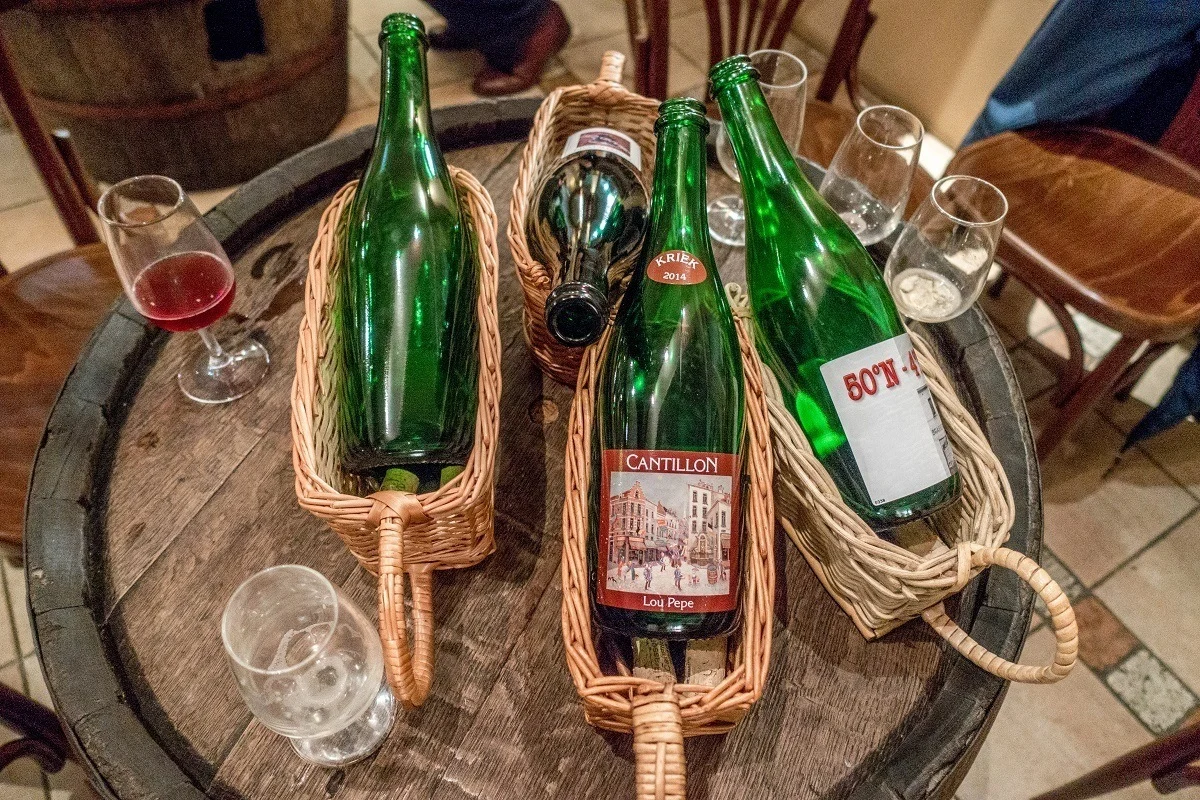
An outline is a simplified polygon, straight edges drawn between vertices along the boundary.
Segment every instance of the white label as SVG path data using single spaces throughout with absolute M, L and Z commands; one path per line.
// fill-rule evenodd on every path
M 954 454 L 907 333 L 868 347 L 823 364 L 821 372 L 873 504 L 877 506 L 911 495 L 948 478 L 956 469 Z
M 615 154 L 631 162 L 637 170 L 641 169 L 641 152 L 638 143 L 625 134 L 609 128 L 596 127 L 580 130 L 568 137 L 562 156 L 565 157 L 582 150 L 599 150 Z

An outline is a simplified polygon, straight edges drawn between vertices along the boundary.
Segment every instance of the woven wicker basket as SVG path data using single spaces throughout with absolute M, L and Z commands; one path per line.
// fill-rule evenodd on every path
M 832 597 L 845 610 L 865 638 L 874 639 L 920 615 L 953 647 L 983 669 L 1007 680 L 1031 683 L 1054 683 L 1067 675 L 1076 661 L 1078 645 L 1076 620 L 1068 598 L 1046 572 L 1027 556 L 1000 546 L 1007 540 L 1014 518 L 1014 503 L 1007 477 L 977 423 L 958 398 L 951 383 L 924 339 L 910 332 L 920 368 L 924 372 L 953 447 L 963 485 L 962 500 L 934 517 L 928 539 L 933 545 L 922 555 L 883 539 L 845 505 L 832 478 L 814 454 L 800 426 L 784 404 L 776 376 L 764 369 L 764 384 L 777 468 L 775 490 L 778 519 Z M 1040 667 L 1015 664 L 998 657 L 971 639 L 946 613 L 943 599 L 962 590 L 969 581 L 992 564 L 1012 569 L 1044 599 L 1058 643 L 1054 663 Z M 735 306 L 748 314 L 749 300 L 741 291 L 730 295 Z
M 617 676 L 601 673 L 591 619 L 587 554 L 591 438 L 596 381 L 611 329 L 596 346 L 586 348 L 572 408 L 566 457 L 562 571 L 563 594 L 562 627 L 568 667 L 583 701 L 586 719 L 597 727 L 634 734 L 638 798 L 683 799 L 686 780 L 683 736 L 723 733 L 732 728 L 762 694 L 769 665 L 772 636 L 774 589 L 774 502 L 771 489 L 774 469 L 760 363 L 753 345 L 752 325 L 744 310 L 735 314 L 745 374 L 746 394 L 748 489 L 744 532 L 746 553 L 741 598 L 743 621 L 736 645 L 731 638 L 731 670 L 717 687 L 681 684 L 668 685 L 633 676 L 622 666 Z
M 543 101 L 535 117 L 529 141 L 524 150 L 512 196 L 507 235 L 524 296 L 523 316 L 525 337 L 541 370 L 561 382 L 574 386 L 585 349 L 564 347 L 552 338 L 545 323 L 545 303 L 552 286 L 553 270 L 532 258 L 526 241 L 525 222 L 531 196 L 546 167 L 559 156 L 569 135 L 590 126 L 610 126 L 632 137 L 642 149 L 642 174 L 647 186 L 652 185 L 655 147 L 654 127 L 659 101 L 632 93 L 620 83 L 625 55 L 615 51 L 604 53 L 599 78 L 590 84 L 557 88 Z
M 480 281 L 478 303 L 480 366 L 474 448 L 462 473 L 437 491 L 420 495 L 386 490 L 360 497 L 361 485 L 339 468 L 340 443 L 335 409 L 340 347 L 329 314 L 338 282 L 340 222 L 357 184 L 342 187 L 323 214 L 310 259 L 292 399 L 293 459 L 299 505 L 329 523 L 362 565 L 379 578 L 378 599 L 381 632 L 389 682 L 399 698 L 412 705 L 421 705 L 429 692 L 433 671 L 432 574 L 434 570 L 472 566 L 493 551 L 493 475 L 497 438 L 501 384 L 497 297 L 497 219 L 489 194 L 467 171 L 449 168 L 476 236 Z M 413 642 L 410 646 L 405 611 L 405 575 L 411 585 Z

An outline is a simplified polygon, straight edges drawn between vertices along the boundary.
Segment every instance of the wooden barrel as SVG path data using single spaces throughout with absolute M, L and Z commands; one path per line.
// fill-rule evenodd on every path
M 238 692 L 222 651 L 218 625 L 223 606 L 240 581 L 268 565 L 291 562 L 318 568 L 374 615 L 375 583 L 328 528 L 296 506 L 288 405 L 307 256 L 328 198 L 364 164 L 372 133 L 367 128 L 299 155 L 244 186 L 206 217 L 233 257 L 239 286 L 231 317 L 219 324 L 219 335 L 246 328 L 270 342 L 273 372 L 257 392 L 225 407 L 202 407 L 184 399 L 173 379 L 181 361 L 199 346 L 194 336 L 165 334 L 149 327 L 124 301 L 108 316 L 74 370 L 53 413 L 32 479 L 26 534 L 29 595 L 40 656 L 64 726 L 105 793 L 122 800 L 297 800 L 401 798 L 632 798 L 635 762 L 630 738 L 589 727 L 566 667 L 562 643 L 560 566 L 564 452 L 572 391 L 539 372 L 521 333 L 522 297 L 508 250 L 501 252 L 499 299 L 504 387 L 497 464 L 496 553 L 474 568 L 442 572 L 434 589 L 436 680 L 424 706 L 402 711 L 390 738 L 372 758 L 342 770 L 324 770 L 300 763 L 285 740 L 254 722 Z M 927 798 L 952 796 L 1001 702 L 1004 685 L 949 649 L 919 620 L 869 644 L 827 594 L 793 546 L 780 543 L 779 617 L 765 694 L 729 735 L 692 737 L 686 744 L 690 788 L 698 798 Z M 1003 347 L 982 314 L 975 310 L 928 333 L 1002 460 L 1018 502 L 1010 547 L 1036 556 L 1041 542 L 1041 496 L 1024 407 Z M 473 172 L 492 194 L 502 226 L 537 100 L 506 100 L 437 111 L 433 119 L 449 161 Z M 1020 653 L 1032 600 L 1013 574 L 999 571 L 976 578 L 960 597 L 952 616 L 984 646 L 1008 659 Z M 734 280 L 743 270 L 741 249 L 717 248 L 723 277 Z M 735 188 L 718 170 L 709 170 L 716 191 Z
M 158 173 L 174 177 L 191 190 L 241 183 L 300 150 L 325 138 L 344 114 L 347 94 L 347 0 L 35 0 L 4 15 L 0 24 L 9 41 L 27 87 L 46 126 L 69 128 L 86 165 L 97 179 L 112 182 L 137 174 Z

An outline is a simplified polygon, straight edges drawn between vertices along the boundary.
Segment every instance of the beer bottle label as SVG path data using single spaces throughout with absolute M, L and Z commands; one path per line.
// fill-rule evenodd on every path
M 708 273 L 704 263 L 697 257 L 683 250 L 667 250 L 654 257 L 647 265 L 646 274 L 651 280 L 668 285 L 696 285 L 706 281 Z
M 741 476 L 737 454 L 678 451 L 610 449 L 603 451 L 598 549 L 597 602 L 616 608 L 667 613 L 702 613 L 734 610 L 737 599 L 741 523 L 740 500 Z
M 580 130 L 570 135 L 562 152 L 562 158 L 584 150 L 599 150 L 617 155 L 633 164 L 640 171 L 642 163 L 640 146 L 632 138 L 621 132 L 609 128 L 596 127 Z
M 909 336 L 903 334 L 825 363 L 821 368 L 822 376 L 873 504 L 879 506 L 915 493 L 947 479 L 956 469 L 955 457 L 929 388 L 919 366 Z

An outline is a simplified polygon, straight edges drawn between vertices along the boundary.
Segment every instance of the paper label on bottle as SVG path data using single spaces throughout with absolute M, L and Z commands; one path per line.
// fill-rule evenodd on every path
M 616 449 L 603 451 L 598 547 L 597 603 L 630 610 L 673 613 L 702 613 L 734 610 L 737 604 L 740 530 L 740 458 L 734 454 L 657 450 L 632 450 Z
M 647 266 L 647 277 L 657 282 L 672 285 L 696 285 L 707 279 L 707 270 L 703 262 L 695 256 L 683 250 L 667 250 L 654 257 Z
M 908 335 L 904 334 L 825 363 L 820 370 L 873 504 L 879 506 L 923 490 L 948 478 L 956 469 L 954 454 Z
M 632 163 L 637 170 L 641 170 L 642 163 L 640 146 L 630 136 L 610 128 L 596 127 L 578 131 L 568 137 L 562 156 L 566 157 L 576 152 L 586 150 L 599 150 L 617 155 Z

